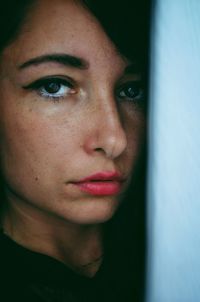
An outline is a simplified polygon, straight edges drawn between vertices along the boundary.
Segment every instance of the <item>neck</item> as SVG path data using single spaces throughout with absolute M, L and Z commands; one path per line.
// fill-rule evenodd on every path
M 90 277 L 94 276 L 101 264 L 102 260 L 103 250 L 102 225 L 79 225 L 58 219 L 57 217 L 49 216 L 48 219 L 43 219 L 38 215 L 29 215 L 24 211 L 10 205 L 5 209 L 2 221 L 3 227 L 5 234 L 20 245 L 33 251 L 48 255 L 62 262 L 69 267 L 80 274 Z

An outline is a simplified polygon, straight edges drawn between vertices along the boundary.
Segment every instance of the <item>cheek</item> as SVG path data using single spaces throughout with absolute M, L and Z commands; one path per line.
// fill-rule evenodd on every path
M 127 141 L 127 145 L 126 152 L 123 153 L 121 160 L 123 166 L 124 164 L 127 170 L 130 174 L 135 174 L 137 165 L 138 165 L 138 161 L 141 155 L 142 150 L 144 146 L 146 138 L 146 119 L 145 115 L 141 112 L 137 111 L 139 112 L 134 112 L 130 115 L 126 115 L 126 120 L 124 120 L 124 128 L 126 132 Z
M 72 156 L 75 152 L 78 137 L 76 137 L 67 124 L 65 127 L 58 126 L 53 120 L 45 119 L 40 116 L 32 115 L 25 115 L 21 114 L 15 114 L 15 117 L 7 115 L 6 123 L 1 127 L 1 165 L 3 172 L 7 178 L 31 185 L 37 179 L 42 179 L 42 181 L 50 183 L 63 176 L 64 170 L 69 163 Z
M 129 155 L 133 160 L 137 158 L 139 156 L 140 152 L 141 149 L 146 139 L 146 118 L 143 112 L 138 110 L 139 111 L 134 112 L 130 115 L 126 115 L 124 126 L 126 132 L 127 140 L 127 151 Z

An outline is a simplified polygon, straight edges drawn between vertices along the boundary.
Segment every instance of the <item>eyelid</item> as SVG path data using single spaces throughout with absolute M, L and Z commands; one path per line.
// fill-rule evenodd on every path
M 64 85 L 67 84 L 72 87 L 70 88 L 75 88 L 76 85 L 75 85 L 74 81 L 70 77 L 61 75 L 52 75 L 48 76 L 45 76 L 35 80 L 28 84 L 21 86 L 25 89 L 39 89 L 42 85 L 46 85 L 44 84 L 49 82 L 47 81 L 60 81 L 58 82 Z
M 141 88 L 142 91 L 144 88 L 144 84 L 142 80 L 140 79 L 132 79 L 124 81 L 119 84 L 118 85 L 116 88 L 116 92 L 121 90 L 121 89 L 125 88 L 130 85 L 134 85 L 132 84 L 139 85 L 137 86 Z
M 123 87 L 123 85 L 125 85 L 129 83 L 134 83 L 132 82 L 137 83 L 135 82 L 140 83 L 141 87 L 145 86 L 142 84 L 144 84 L 144 80 L 143 76 L 141 72 L 137 72 L 139 73 L 131 73 L 125 74 L 121 77 L 120 77 L 116 83 L 117 84 L 115 86 L 117 91 L 119 89 L 119 87 Z

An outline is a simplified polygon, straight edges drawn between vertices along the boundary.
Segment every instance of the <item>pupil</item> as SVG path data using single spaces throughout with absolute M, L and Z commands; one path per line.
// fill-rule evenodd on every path
M 57 93 L 58 92 L 60 88 L 60 84 L 59 83 L 51 82 L 53 83 L 46 84 L 45 89 L 48 93 Z
M 139 88 L 138 87 L 134 87 L 133 89 L 133 87 L 129 87 L 128 89 L 127 87 L 127 96 L 133 98 L 131 97 L 136 97 L 139 93 Z

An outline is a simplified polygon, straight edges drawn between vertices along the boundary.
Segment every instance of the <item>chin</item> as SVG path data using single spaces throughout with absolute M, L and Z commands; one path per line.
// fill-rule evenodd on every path
M 93 224 L 97 224 L 104 223 L 110 220 L 115 214 L 118 208 L 119 204 L 119 202 L 114 201 L 108 201 L 104 200 L 97 203 L 93 202 L 89 204 L 82 206 L 78 209 L 78 208 L 70 213 L 66 213 L 66 217 L 64 214 L 66 220 L 70 220 L 72 223 L 86 225 Z
M 106 223 L 108 221 L 113 217 L 115 213 L 99 213 L 95 214 L 95 212 L 93 215 L 89 215 L 85 217 L 80 217 L 79 222 L 79 224 L 89 225 L 94 224 L 92 225 L 97 224 Z

